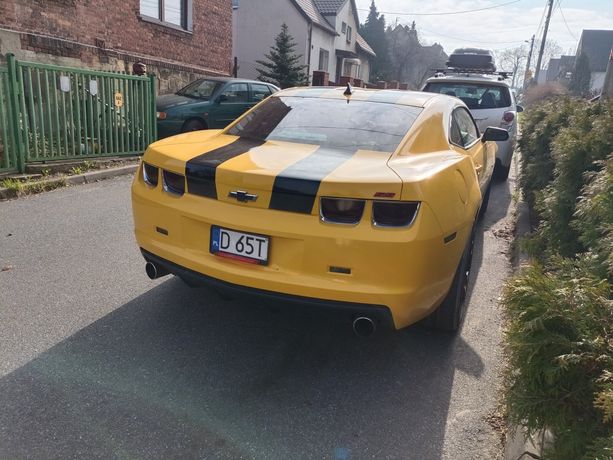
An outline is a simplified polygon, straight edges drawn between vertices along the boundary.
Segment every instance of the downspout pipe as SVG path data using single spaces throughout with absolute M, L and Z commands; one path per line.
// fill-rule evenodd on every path
M 308 42 L 307 63 L 307 73 L 309 85 L 311 85 L 312 84 L 310 66 L 311 62 L 312 46 L 312 34 L 313 26 L 312 22 L 309 21 L 308 26 Z

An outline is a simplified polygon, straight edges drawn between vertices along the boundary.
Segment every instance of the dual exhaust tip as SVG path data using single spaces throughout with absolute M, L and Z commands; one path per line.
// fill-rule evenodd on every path
M 373 335 L 376 330 L 376 324 L 371 317 L 364 316 L 358 316 L 353 320 L 352 327 L 353 331 L 358 337 L 367 338 Z M 169 271 L 163 267 L 162 267 L 151 262 L 146 262 L 145 269 L 147 276 L 152 280 L 168 275 Z

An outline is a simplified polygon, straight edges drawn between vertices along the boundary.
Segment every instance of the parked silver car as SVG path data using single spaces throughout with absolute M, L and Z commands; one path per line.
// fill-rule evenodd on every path
M 506 129 L 510 133 L 507 141 L 497 142 L 498 148 L 496 159 L 496 167 L 494 173 L 496 177 L 503 180 L 507 179 L 516 143 L 517 131 L 517 114 L 524 109 L 516 104 L 515 97 L 508 84 L 503 77 L 497 74 L 482 74 L 469 72 L 448 73 L 439 73 L 428 79 L 422 91 L 444 94 L 460 98 L 469 108 L 480 131 L 484 132 L 488 126 L 494 126 Z

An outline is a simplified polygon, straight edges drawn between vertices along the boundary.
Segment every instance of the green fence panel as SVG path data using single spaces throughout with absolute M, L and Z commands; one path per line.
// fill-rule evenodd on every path
M 9 55 L 9 68 L 0 68 L 0 171 L 23 170 L 26 162 L 31 162 L 142 154 L 148 145 L 156 139 L 155 94 L 155 76 L 136 76 L 123 73 L 98 71 L 20 61 Z
M 10 95 L 9 76 L 7 68 L 0 68 L 0 173 L 14 171 L 18 169 L 17 152 L 17 148 L 14 136 L 14 114 L 11 108 Z

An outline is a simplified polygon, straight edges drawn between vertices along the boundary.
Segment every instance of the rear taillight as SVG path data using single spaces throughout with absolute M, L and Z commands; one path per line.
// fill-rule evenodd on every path
M 508 111 L 504 113 L 502 119 L 505 123 L 510 123 L 514 120 L 515 116 L 514 112 Z
M 154 187 L 156 187 L 158 183 L 158 173 L 159 169 L 157 167 L 150 165 L 146 163 L 143 163 L 143 180 L 148 184 Z
M 183 195 L 185 190 L 185 176 L 163 170 L 164 190 L 169 193 L 177 195 Z
M 321 218 L 324 222 L 353 225 L 358 223 L 361 219 L 365 208 L 365 201 L 361 200 L 336 198 L 321 198 L 320 205 L 320 212 Z
M 373 223 L 375 226 L 386 227 L 406 227 L 412 224 L 417 214 L 419 203 L 415 202 L 381 201 L 375 201 L 373 204 Z

